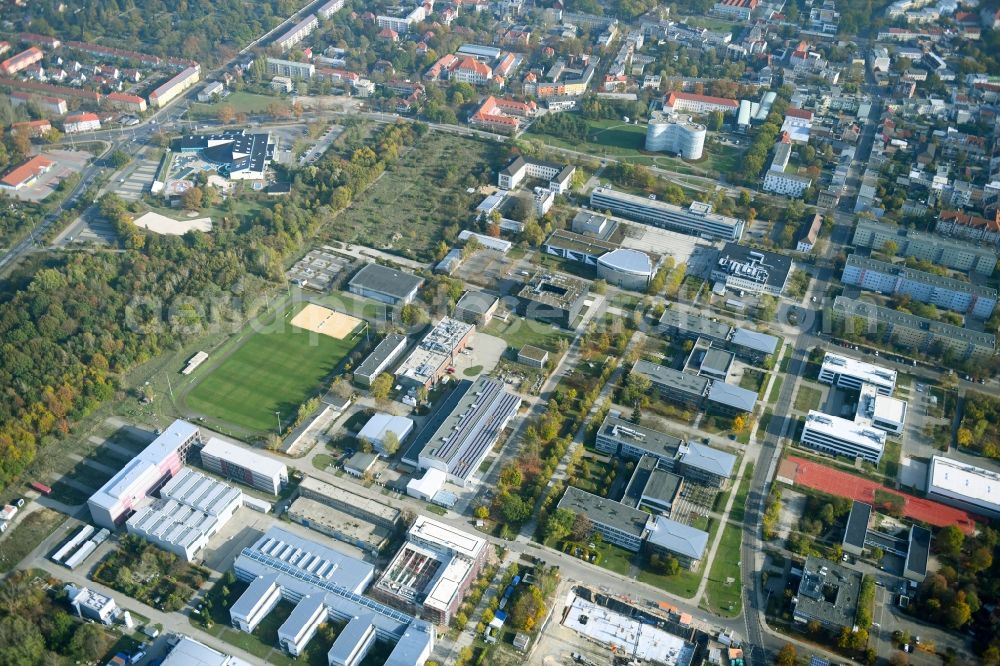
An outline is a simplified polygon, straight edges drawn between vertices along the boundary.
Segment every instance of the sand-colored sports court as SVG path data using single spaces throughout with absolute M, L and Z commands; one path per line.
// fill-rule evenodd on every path
M 297 314 L 291 320 L 292 325 L 302 329 L 325 335 L 337 339 L 342 339 L 346 337 L 362 323 L 361 319 L 317 305 L 309 303 Z
M 161 235 L 182 235 L 192 230 L 207 232 L 212 231 L 212 219 L 207 217 L 183 220 L 178 220 L 150 211 L 135 219 L 134 223 L 140 227 Z

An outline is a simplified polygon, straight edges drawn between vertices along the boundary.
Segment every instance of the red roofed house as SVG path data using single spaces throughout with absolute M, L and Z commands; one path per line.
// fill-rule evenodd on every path
M 120 109 L 125 109 L 129 111 L 140 112 L 146 111 L 147 107 L 146 101 L 141 97 L 125 93 L 113 92 L 108 95 L 107 98 L 113 108 Z
M 64 132 L 67 134 L 78 133 L 100 129 L 101 126 L 99 117 L 93 113 L 82 113 L 67 116 L 64 121 Z
M 941 212 L 935 230 L 938 234 L 962 237 L 967 239 L 992 243 L 1000 246 L 1000 210 L 996 213 L 993 219 L 985 218 L 963 213 L 960 211 L 953 210 Z
M 513 69 L 518 63 L 518 57 L 511 53 L 507 53 L 498 65 L 496 66 L 495 71 L 497 75 L 505 77 L 509 75 Z
M 718 110 L 724 113 L 734 113 L 739 109 L 739 104 L 736 100 L 681 92 L 670 92 L 664 101 L 664 110 L 670 112 L 684 111 L 701 114 L 708 113 Z
M 54 115 L 64 115 L 68 109 L 66 100 L 61 98 L 18 91 L 10 93 L 10 98 L 12 105 L 17 106 L 31 102 L 37 104 L 39 108 L 47 113 Z
M 395 42 L 399 42 L 399 36 L 397 32 L 387 27 L 378 33 L 378 37 L 382 39 L 386 39 Z
M 15 191 L 20 189 L 33 183 L 38 176 L 46 172 L 54 165 L 53 161 L 45 157 L 39 155 L 30 159 L 23 164 L 17 167 L 4 176 L 0 181 L 0 188 Z
M 811 111 L 793 107 L 788 107 L 785 112 L 785 116 L 804 120 L 812 120 L 813 114 Z
M 533 102 L 520 102 L 513 100 L 489 96 L 469 121 L 470 125 L 501 132 L 517 132 L 522 124 L 520 118 L 528 118 L 537 115 L 537 105 Z
M 0 63 L 0 71 L 7 75 L 12 75 L 27 68 L 43 59 L 44 53 L 38 48 L 33 46 Z
M 493 78 L 493 70 L 487 65 L 479 61 L 472 57 L 462 57 L 450 70 L 449 79 L 453 79 L 457 81 L 478 85 L 488 84 Z
M 48 120 L 44 120 L 29 121 L 14 123 L 11 127 L 12 131 L 25 131 L 30 137 L 35 138 L 43 136 L 53 128 Z
M 428 69 L 424 76 L 428 79 L 433 80 L 447 78 L 448 73 L 452 67 L 456 64 L 458 59 L 452 54 L 447 54 L 443 56 Z

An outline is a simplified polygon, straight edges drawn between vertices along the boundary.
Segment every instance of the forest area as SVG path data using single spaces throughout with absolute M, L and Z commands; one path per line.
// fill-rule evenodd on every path
M 62 39 L 91 42 L 165 56 L 181 56 L 196 60 L 204 65 L 218 64 L 235 55 L 242 47 L 279 24 L 305 4 L 297 0 L 265 0 L 249 3 L 238 0 L 97 0 L 81 4 L 77 11 L 64 11 L 64 3 L 54 0 L 45 0 L 31 4 L 33 18 L 29 24 L 30 32 L 58 36 Z
M 363 191 L 398 157 L 401 146 L 410 145 L 427 130 L 422 124 L 399 124 L 384 127 L 366 146 L 347 146 L 341 155 L 333 150 L 295 179 L 292 196 L 247 218 L 226 214 L 212 233 L 192 232 L 180 237 L 151 235 L 130 223 L 137 209 L 108 194 L 98 204 L 123 239 L 124 253 L 66 253 L 52 256 L 43 266 L 29 266 L 11 282 L 20 285 L 0 305 L 0 474 L 0 489 L 26 470 L 41 450 L 71 433 L 73 425 L 110 398 L 125 399 L 120 374 L 195 337 L 218 321 L 244 320 L 256 313 L 267 285 L 283 281 L 285 259 L 300 250 L 305 242 Z

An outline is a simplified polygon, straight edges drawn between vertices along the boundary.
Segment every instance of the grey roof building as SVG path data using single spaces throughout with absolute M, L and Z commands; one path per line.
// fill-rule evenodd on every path
M 569 231 L 556 229 L 549 237 L 542 246 L 543 251 L 548 254 L 591 266 L 595 266 L 599 257 L 607 253 L 619 249 L 619 244 L 609 242 Z
M 600 452 L 620 456 L 627 459 L 638 459 L 648 455 L 658 460 L 669 461 L 671 466 L 685 440 L 679 437 L 628 421 L 612 414 L 608 414 L 598 429 L 594 446 Z
M 720 411 L 728 413 L 753 412 L 757 399 L 757 392 L 717 380 L 712 382 L 708 395 L 708 407 Z
M 682 233 L 705 238 L 735 241 L 741 238 L 746 224 L 743 220 L 714 213 L 710 204 L 695 202 L 686 208 L 653 199 L 603 187 L 597 187 L 591 192 L 590 201 L 592 209 L 602 211 L 606 210 L 629 219 Z
M 731 289 L 748 291 L 752 293 L 765 293 L 777 296 L 782 294 L 791 271 L 791 260 L 786 256 L 772 252 L 765 252 L 746 246 L 730 242 L 725 245 L 712 271 L 712 279 L 724 282 Z
M 861 556 L 865 546 L 872 509 L 870 505 L 854 500 L 848 519 L 843 540 L 843 551 L 856 556 Z
M 589 282 L 567 275 L 540 272 L 532 276 L 516 294 L 518 305 L 518 314 L 534 319 L 553 323 L 567 329 L 572 328 L 574 323 L 582 308 L 589 289 Z
M 496 295 L 480 291 L 466 291 L 455 305 L 454 318 L 475 325 L 480 328 L 485 327 L 491 320 L 499 305 L 499 300 Z
M 655 388 L 663 397 L 693 408 L 700 408 L 708 394 L 710 383 L 708 379 L 653 363 L 640 358 L 633 366 L 632 372 L 637 372 L 649 378 Z
M 904 566 L 904 578 L 918 582 L 922 582 L 926 576 L 931 542 L 931 532 L 925 528 L 913 524 L 910 529 L 908 548 Z
M 446 471 L 450 480 L 462 485 L 469 483 L 481 464 L 511 419 L 516 415 L 521 403 L 520 398 L 506 391 L 503 382 L 482 375 L 462 393 L 452 409 L 439 423 L 436 428 L 428 433 L 429 422 L 418 436 L 419 449 L 417 464 L 423 470 L 434 468 Z M 415 453 L 412 446 L 404 457 L 404 461 Z
M 659 323 L 661 330 L 666 334 L 687 339 L 705 338 L 709 341 L 733 352 L 741 358 L 757 361 L 775 353 L 779 340 L 776 336 L 732 326 L 726 323 L 676 308 L 667 308 L 661 316 Z
M 667 517 L 670 516 L 673 506 L 683 488 L 684 480 L 682 476 L 673 473 L 662 469 L 654 469 L 650 472 L 646 483 L 641 492 L 638 506 L 652 509 Z
M 662 516 L 656 516 L 651 520 L 648 538 L 649 547 L 669 552 L 676 557 L 682 565 L 690 569 L 696 569 L 705 552 L 708 544 L 709 534 L 702 530 L 678 522 Z
M 838 631 L 843 628 L 853 628 L 855 621 L 862 578 L 862 574 L 830 561 L 810 555 L 806 560 L 797 594 L 793 601 L 795 622 L 806 623 L 815 620 L 829 630 Z
M 939 347 L 959 360 L 987 361 L 995 354 L 996 340 L 993 334 L 961 327 L 916 316 L 908 313 L 838 295 L 834 300 L 830 314 L 833 322 L 847 330 L 861 326 L 854 332 L 864 334 L 878 342 L 891 341 L 896 344 L 914 349 L 923 353 L 929 353 Z
M 575 233 L 584 235 L 601 240 L 606 240 L 611 237 L 618 228 L 619 224 L 618 220 L 608 216 L 602 215 L 587 211 L 581 211 L 576 214 L 571 224 L 571 230 Z
M 778 337 L 768 334 L 737 327 L 733 332 L 729 340 L 730 348 L 734 350 L 737 354 L 745 357 L 755 355 L 763 357 L 776 353 L 779 341 Z
M 350 620 L 337 637 L 327 654 L 328 664 L 332 666 L 355 666 L 363 660 L 377 639 L 373 615 L 364 611 Z
M 388 370 L 393 362 L 402 354 L 406 346 L 406 336 L 394 333 L 389 333 L 376 346 L 371 352 L 354 371 L 354 379 L 365 386 L 370 386 L 372 382 L 378 375 Z
M 681 450 L 678 460 L 679 469 L 687 476 L 698 478 L 721 485 L 732 476 L 736 461 L 736 456 L 709 446 L 689 441 Z
M 643 491 L 650 478 L 653 471 L 657 466 L 658 460 L 655 456 L 647 455 L 643 455 L 637 462 L 624 493 L 621 502 L 633 508 L 637 508 L 641 500 Z
M 692 313 L 673 307 L 668 307 L 660 317 L 659 324 L 666 334 L 679 335 L 686 339 L 696 339 L 700 337 L 708 339 L 709 341 L 723 343 L 728 341 L 733 328 L 728 324 Z
M 423 283 L 423 278 L 402 271 L 377 264 L 371 263 L 359 270 L 348 284 L 349 292 L 392 305 L 400 305 L 410 303 L 415 297 L 418 289 Z
M 650 515 L 645 512 L 571 486 L 566 490 L 558 505 L 558 509 L 565 509 L 577 514 L 584 514 L 590 519 L 594 529 L 600 532 L 605 541 L 634 552 L 639 552 L 646 533 L 646 525 Z

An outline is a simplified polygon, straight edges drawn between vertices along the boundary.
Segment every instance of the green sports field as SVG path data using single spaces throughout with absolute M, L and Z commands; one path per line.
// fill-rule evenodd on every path
M 238 427 L 257 432 L 274 432 L 277 425 L 276 412 L 280 412 L 282 427 L 287 428 L 294 418 L 301 403 L 317 393 L 323 381 L 358 342 L 358 329 L 342 340 L 316 334 L 291 326 L 288 322 L 305 304 L 300 304 L 283 314 L 283 325 L 269 326 L 260 331 L 245 330 L 246 339 L 237 349 L 190 390 L 184 399 L 187 407 L 211 420 L 221 420 Z

